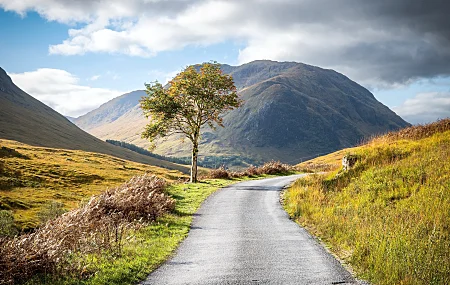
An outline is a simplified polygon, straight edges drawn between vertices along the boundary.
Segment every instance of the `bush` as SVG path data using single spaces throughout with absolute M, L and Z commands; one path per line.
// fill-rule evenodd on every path
M 258 168 L 252 165 L 253 166 L 249 166 L 242 174 L 242 175 L 250 177 L 252 176 L 256 176 L 259 175 Z
M 17 228 L 15 226 L 14 222 L 14 218 L 11 212 L 6 210 L 0 210 L 0 238 L 2 237 L 13 236 L 17 234 L 18 232 Z
M 230 172 L 223 167 L 218 168 L 220 169 L 211 170 L 208 177 L 213 179 L 218 178 L 226 179 L 233 178 L 237 178 L 246 176 L 250 177 L 251 176 L 263 175 L 264 174 L 271 175 L 282 174 L 286 174 L 290 173 L 293 169 L 291 165 L 284 164 L 278 161 L 270 161 L 259 167 L 250 166 L 243 171 L 239 172 Z
M 230 177 L 230 175 L 228 171 L 222 166 L 223 167 L 219 167 L 221 168 L 211 170 L 209 174 L 209 178 L 216 179 L 229 179 Z
M 264 165 L 258 168 L 258 173 L 261 174 L 266 174 L 270 175 L 277 174 L 284 174 L 288 173 L 291 169 L 291 166 L 290 166 L 286 164 L 282 164 L 281 162 L 277 161 L 271 161 L 264 164 Z
M 83 269 L 83 264 L 71 264 L 67 262 L 69 256 L 78 253 L 85 254 L 99 252 L 106 249 L 120 255 L 125 229 L 138 227 L 144 223 L 148 223 L 175 208 L 175 201 L 164 193 L 165 181 L 154 176 L 136 176 L 128 182 L 116 188 L 110 189 L 99 195 L 91 198 L 89 202 L 80 208 L 76 209 L 48 222 L 33 233 L 27 234 L 14 238 L 0 240 L 0 284 L 15 284 L 20 283 L 39 273 L 50 273 L 58 271 L 72 274 L 78 272 L 81 276 Z
M 42 225 L 43 224 L 44 224 L 48 222 L 48 221 L 56 218 L 68 211 L 64 209 L 64 204 L 56 201 L 53 201 L 45 206 L 37 215 Z

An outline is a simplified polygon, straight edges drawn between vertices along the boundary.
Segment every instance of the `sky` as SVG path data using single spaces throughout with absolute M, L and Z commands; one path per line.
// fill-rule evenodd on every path
M 295 61 L 336 70 L 369 89 L 377 99 L 413 124 L 430 122 L 440 118 L 450 117 L 450 21 L 448 16 L 450 1 L 441 0 L 383 0 L 375 1 L 341 0 L 231 0 L 223 1 L 195 0 L 0 0 L 0 65 L 20 88 L 65 115 L 77 117 L 124 93 L 144 88 L 144 83 L 156 80 L 166 82 L 188 65 L 214 60 L 221 63 L 238 65 L 261 59 L 284 61 Z

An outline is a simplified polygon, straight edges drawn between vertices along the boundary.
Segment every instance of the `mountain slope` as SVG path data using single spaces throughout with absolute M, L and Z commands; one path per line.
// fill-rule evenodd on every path
M 378 102 L 369 91 L 335 71 L 323 69 L 302 64 L 295 64 L 287 63 L 285 72 L 247 87 L 246 84 L 252 84 L 255 77 L 264 78 L 264 74 L 268 74 L 272 65 L 280 65 L 269 61 L 268 67 L 255 71 L 250 63 L 230 73 L 236 78 L 237 84 L 243 82 L 240 94 L 245 103 L 242 108 L 234 110 L 225 116 L 225 128 L 218 129 L 217 136 L 243 152 L 249 152 L 254 156 L 262 153 L 275 152 L 272 158 L 294 163 L 293 153 L 298 157 L 304 157 L 358 144 L 364 137 L 409 125 L 385 106 Z M 262 62 L 256 62 L 259 67 Z
M 92 129 L 98 126 L 104 125 L 112 122 L 116 120 L 129 111 L 129 110 L 137 105 L 137 103 L 141 97 L 146 95 L 145 91 L 139 90 L 124 94 L 111 100 L 106 103 L 102 104 L 99 108 L 91 111 L 85 115 L 75 119 L 76 125 L 83 129 L 88 130 Z
M 187 170 L 185 167 L 164 161 L 144 156 L 109 144 L 87 133 L 80 129 L 63 116 L 18 88 L 11 80 L 4 70 L 0 68 L 0 138 L 14 140 L 36 146 L 43 146 L 47 147 L 68 149 L 102 153 L 137 162 L 179 170 L 186 172 Z
M 148 172 L 170 181 L 175 181 L 184 176 L 181 172 L 119 159 L 108 155 L 77 150 L 71 150 L 32 146 L 14 141 L 0 139 L 0 194 L 0 210 L 12 210 L 16 221 L 20 228 L 25 229 L 35 228 L 39 222 L 39 214 L 56 201 L 64 204 L 65 209 L 72 209 L 78 207 L 81 200 L 86 199 L 95 194 L 99 194 L 107 188 L 116 187 L 128 180 L 133 176 Z
M 222 71 L 232 75 L 241 97 L 245 102 L 241 108 L 229 112 L 224 118 L 224 127 L 216 130 L 204 129 L 200 150 L 200 155 L 240 155 L 260 162 L 274 159 L 289 163 L 295 163 L 305 158 L 351 146 L 372 135 L 401 128 L 410 125 L 377 100 L 368 90 L 335 71 L 293 62 L 278 62 L 261 60 L 238 66 L 222 65 Z M 134 100 L 136 105 L 112 122 L 95 121 L 91 113 L 76 119 L 75 123 L 99 138 L 122 140 L 147 148 L 149 143 L 139 137 L 146 122 L 138 105 L 138 100 Z M 159 141 L 155 152 L 166 155 L 189 156 L 189 143 L 181 144 L 172 137 Z M 106 104 L 115 105 L 117 109 L 124 109 L 119 101 L 112 100 Z M 82 125 L 80 122 L 93 121 L 89 126 Z M 130 95 L 122 95 L 131 99 Z

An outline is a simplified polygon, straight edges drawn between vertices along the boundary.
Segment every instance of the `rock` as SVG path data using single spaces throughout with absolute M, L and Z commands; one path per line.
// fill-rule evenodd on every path
M 354 155 L 345 155 L 342 160 L 343 170 L 343 171 L 347 171 L 355 165 L 358 160 L 358 156 Z

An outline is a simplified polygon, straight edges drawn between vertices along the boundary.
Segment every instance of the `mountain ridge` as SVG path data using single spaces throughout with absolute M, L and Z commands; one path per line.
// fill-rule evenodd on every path
M 26 93 L 16 86 L 4 70 L 0 67 L 0 138 L 17 141 L 31 145 L 37 146 L 94 152 L 111 155 L 116 157 L 133 161 L 188 172 L 186 167 L 160 160 L 144 156 L 109 144 L 85 132 L 72 123 L 65 117 L 46 105 Z
M 243 106 L 228 113 L 224 117 L 225 128 L 218 128 L 214 131 L 208 128 L 203 129 L 200 155 L 228 155 L 237 154 L 263 162 L 272 159 L 295 164 L 303 157 L 333 151 L 356 144 L 373 135 L 398 129 L 410 125 L 378 101 L 370 91 L 336 71 L 294 62 L 282 62 L 259 60 L 238 66 L 222 65 L 223 72 L 232 75 L 239 93 L 244 102 Z M 147 148 L 150 144 L 139 137 L 146 122 L 136 100 L 135 105 L 114 121 L 87 128 L 89 132 L 103 139 L 121 140 Z M 189 156 L 190 144 L 177 142 L 175 137 L 158 140 L 155 152 L 159 154 L 177 156 Z M 113 99 L 107 103 L 113 104 Z M 143 90 L 140 94 L 146 95 Z

